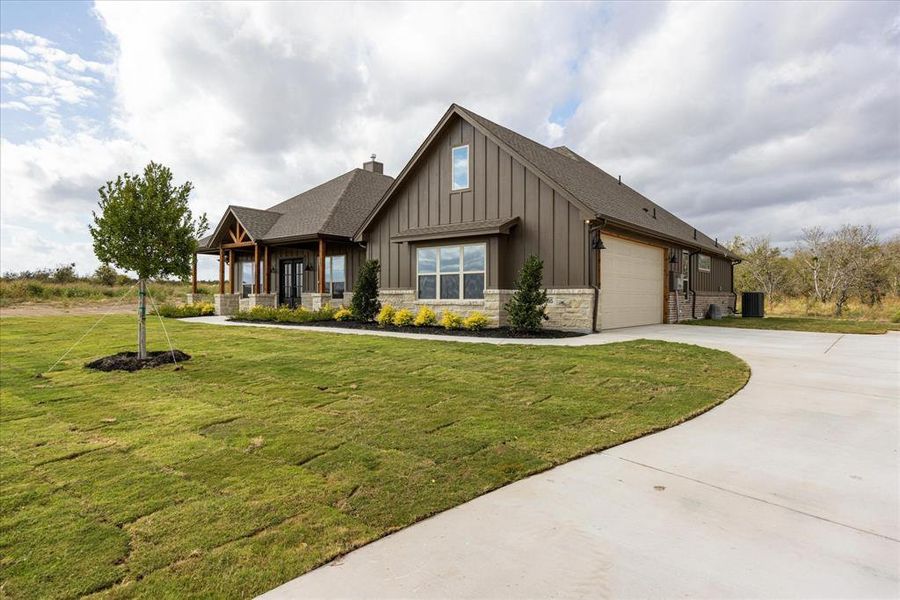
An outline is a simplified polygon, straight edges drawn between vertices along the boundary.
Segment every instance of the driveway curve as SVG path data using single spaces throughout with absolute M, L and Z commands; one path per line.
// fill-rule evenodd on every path
M 747 386 L 724 404 L 687 423 L 572 462 L 501 488 L 366 546 L 263 595 L 266 600 L 285 598 L 589 598 L 608 597 L 795 598 L 900 597 L 900 371 L 900 334 L 864 336 L 680 326 L 648 326 L 552 342 L 582 345 L 648 338 L 703 345 L 729 351 L 749 362 L 753 373 Z

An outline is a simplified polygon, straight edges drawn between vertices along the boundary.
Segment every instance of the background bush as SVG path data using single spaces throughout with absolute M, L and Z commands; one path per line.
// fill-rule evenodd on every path
M 356 319 L 363 322 L 370 322 L 379 313 L 380 303 L 378 299 L 378 274 L 380 267 L 378 260 L 367 260 L 362 266 L 354 288 L 350 309 Z
M 392 323 L 396 326 L 401 327 L 409 326 L 413 324 L 415 318 L 411 311 L 405 308 L 395 312 Z
M 464 322 L 463 318 L 459 315 L 449 310 L 448 311 L 444 311 L 440 320 L 440 325 L 446 329 L 458 329 L 462 327 Z
M 376 323 L 380 326 L 392 324 L 395 312 L 394 307 L 389 304 L 383 305 L 375 318 Z
M 171 318 L 183 318 L 203 316 L 209 316 L 214 314 L 214 306 L 210 303 L 197 303 L 178 306 L 171 304 L 164 304 L 159 307 L 159 314 L 164 317 Z
M 484 329 L 488 326 L 489 322 L 488 318 L 483 313 L 476 311 L 474 311 L 464 320 L 463 325 L 465 329 L 473 331 L 479 331 Z

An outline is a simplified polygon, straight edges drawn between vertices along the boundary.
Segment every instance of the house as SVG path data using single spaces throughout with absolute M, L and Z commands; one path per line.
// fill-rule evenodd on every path
M 733 265 L 739 260 L 717 242 L 564 146 L 551 149 L 454 104 L 449 108 L 395 180 L 383 175 L 381 164 L 375 161 L 266 210 L 230 207 L 212 235 L 203 239 L 199 252 L 219 254 L 220 280 L 215 309 L 221 314 L 257 304 L 299 304 L 315 308 L 327 302 L 346 304 L 358 267 L 365 258 L 379 260 L 381 301 L 416 311 L 422 305 L 464 314 L 477 310 L 486 314 L 496 326 L 506 324 L 504 305 L 513 293 L 514 281 L 527 256 L 537 254 L 544 261 L 544 282 L 550 298 L 547 327 L 587 331 L 702 318 L 713 303 L 734 310 Z M 225 265 L 232 272 L 225 292 Z

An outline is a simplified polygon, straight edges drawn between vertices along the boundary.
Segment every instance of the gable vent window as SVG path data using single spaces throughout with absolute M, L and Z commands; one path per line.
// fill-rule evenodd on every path
M 446 300 L 467 299 L 484 299 L 485 280 L 486 248 L 485 244 L 469 244 L 438 247 L 418 248 L 417 253 L 417 295 L 419 299 L 442 299 Z
M 452 180 L 452 190 L 455 191 L 466 189 L 470 187 L 469 170 L 469 145 L 453 147 L 451 160 L 452 164 L 451 174 Z

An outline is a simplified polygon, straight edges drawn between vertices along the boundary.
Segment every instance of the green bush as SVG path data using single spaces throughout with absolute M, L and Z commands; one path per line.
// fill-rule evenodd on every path
M 378 274 L 380 266 L 378 260 L 367 260 L 362 266 L 354 288 L 350 309 L 356 319 L 363 322 L 369 322 L 377 315 L 380 309 L 380 302 L 378 298 Z
M 464 323 L 464 319 L 460 315 L 448 310 L 449 311 L 444 311 L 440 320 L 440 325 L 444 328 L 449 330 L 452 329 L 458 329 L 462 327 Z
M 548 300 L 546 290 L 542 286 L 542 279 L 543 261 L 534 255 L 530 255 L 524 264 L 515 283 L 516 292 L 505 306 L 512 331 L 533 332 L 540 329 L 543 321 L 549 319 L 545 311 Z
M 463 325 L 465 329 L 473 331 L 479 331 L 485 329 L 489 324 L 488 318 L 482 313 L 478 311 L 474 311 L 464 320 Z
M 900 323 L 900 310 L 899 310 L 892 316 L 891 321 L 893 323 Z
M 198 303 L 179 306 L 168 304 L 159 305 L 159 314 L 164 317 L 171 318 L 183 318 L 214 315 L 214 306 L 209 303 Z
M 411 311 L 407 309 L 402 309 L 395 312 L 392 322 L 395 326 L 402 327 L 409 326 L 413 324 L 415 318 Z
M 437 324 L 437 315 L 433 310 L 423 305 L 419 310 L 414 320 L 414 325 L 419 327 L 426 326 L 433 326 Z
M 392 323 L 394 318 L 395 310 L 390 304 L 383 305 L 375 318 L 376 323 L 380 326 L 384 326 Z
M 99 283 L 106 286 L 112 286 L 116 284 L 119 276 L 115 269 L 107 264 L 103 264 L 97 268 L 94 274 L 94 280 Z
M 300 324 L 312 322 L 333 320 L 338 310 L 328 306 L 316 311 L 312 311 L 302 307 L 294 309 L 286 307 L 277 307 L 257 306 L 245 311 L 240 311 L 230 318 L 231 320 L 261 322 L 274 322 Z

